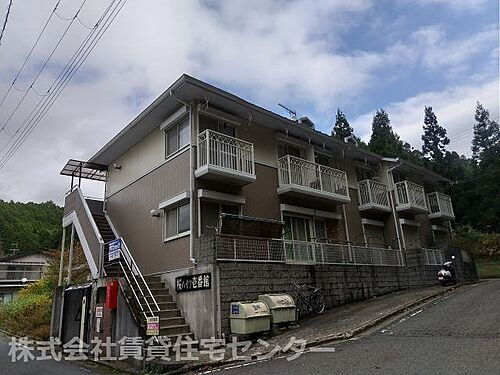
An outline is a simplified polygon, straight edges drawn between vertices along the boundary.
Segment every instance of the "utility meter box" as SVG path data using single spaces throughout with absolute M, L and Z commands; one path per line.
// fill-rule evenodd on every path
M 294 300 L 290 295 L 286 294 L 266 294 L 258 296 L 258 300 L 263 302 L 267 304 L 270 310 L 272 324 L 276 324 L 280 323 L 291 322 L 296 320 L 296 306 Z
M 230 308 L 230 318 L 231 332 L 237 334 L 250 334 L 259 332 L 270 331 L 271 320 L 269 308 L 263 301 L 245 301 L 243 302 L 232 302 Z

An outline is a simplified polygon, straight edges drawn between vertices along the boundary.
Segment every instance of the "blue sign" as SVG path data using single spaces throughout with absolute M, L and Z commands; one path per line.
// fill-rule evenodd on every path
M 108 261 L 111 261 L 120 258 L 120 254 L 122 245 L 122 243 L 121 239 L 115 239 L 117 240 L 110 241 L 108 244 L 109 251 L 108 254 Z

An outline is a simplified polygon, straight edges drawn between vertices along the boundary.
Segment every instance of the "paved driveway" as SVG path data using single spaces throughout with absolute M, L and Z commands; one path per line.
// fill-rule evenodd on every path
M 259 374 L 288 375 L 311 374 L 318 375 L 344 374 L 349 375 L 384 374 L 419 374 L 500 374 L 500 280 L 493 280 L 463 287 L 447 296 L 433 301 L 382 327 L 377 327 L 376 331 L 358 339 L 335 344 L 335 353 L 306 353 L 297 359 L 289 362 L 285 359 L 277 359 L 216 371 L 221 374 Z

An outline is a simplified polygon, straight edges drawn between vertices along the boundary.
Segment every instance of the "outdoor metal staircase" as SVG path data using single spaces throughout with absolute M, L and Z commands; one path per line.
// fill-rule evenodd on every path
M 147 318 L 157 316 L 160 322 L 160 336 L 168 336 L 172 337 L 187 336 L 194 339 L 186 322 L 168 289 L 159 276 L 143 276 L 124 240 L 116 236 L 109 218 L 105 215 L 103 201 L 84 197 L 80 189 L 76 187 L 70 191 L 66 197 L 65 208 L 69 213 L 74 212 L 82 230 L 78 235 L 86 238 L 90 251 L 98 269 L 97 276 L 118 279 L 125 298 L 139 327 L 145 334 Z
M 147 318 L 155 316 L 159 317 L 159 335 L 168 337 L 185 336 L 189 336 L 194 339 L 186 322 L 166 285 L 159 276 L 143 276 L 122 238 L 111 240 L 111 244 L 119 242 L 119 249 L 110 249 L 110 242 L 106 243 L 103 247 L 103 260 L 102 269 L 106 276 L 120 277 L 122 281 L 121 286 L 128 303 L 137 322 L 145 332 L 146 326 Z

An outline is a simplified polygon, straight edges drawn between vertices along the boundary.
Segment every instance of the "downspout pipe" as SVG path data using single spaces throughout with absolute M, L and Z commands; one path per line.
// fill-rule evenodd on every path
M 194 128 L 193 123 L 193 107 L 187 103 L 176 97 L 174 91 L 170 89 L 169 96 L 173 98 L 173 99 L 187 107 L 189 111 L 189 120 L 191 136 L 190 137 L 190 152 L 189 156 L 190 170 L 190 192 L 189 196 L 190 204 L 190 247 L 189 251 L 190 261 L 196 266 L 196 260 L 193 255 L 194 237 L 194 196 L 193 198 L 194 190 L 194 174 L 195 166 L 194 168 L 193 143 Z
M 388 192 L 392 210 L 397 237 L 399 251 L 402 251 L 401 241 L 402 235 L 402 229 L 398 219 L 397 213 L 393 196 L 390 191 Z M 389 172 L 391 172 L 402 165 L 402 162 L 399 161 L 396 165 L 388 169 L 386 173 L 387 173 L 387 180 L 388 182 L 392 181 L 393 182 L 390 178 Z M 406 247 L 404 243 L 403 246 L 406 251 Z M 393 189 L 391 190 L 394 190 L 394 186 Z M 404 237 L 403 240 L 404 242 Z

